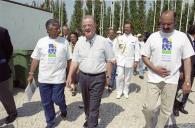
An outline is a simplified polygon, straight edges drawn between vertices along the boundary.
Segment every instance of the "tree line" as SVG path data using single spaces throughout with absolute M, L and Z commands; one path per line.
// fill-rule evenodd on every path
M 91 15 L 93 14 L 97 24 L 97 32 L 99 33 L 101 29 L 104 32 L 102 33 L 105 37 L 108 28 L 112 26 L 116 30 L 122 30 L 122 26 L 121 21 L 123 22 L 127 21 L 131 21 L 133 25 L 133 32 L 134 34 L 146 32 L 151 32 L 156 31 L 159 27 L 159 18 L 162 11 L 167 10 L 175 10 L 176 14 L 176 29 L 186 32 L 187 26 L 194 24 L 195 6 L 195 0 L 191 3 L 189 3 L 184 0 L 155 0 L 151 1 L 143 0 L 123 0 L 117 1 L 113 0 L 112 5 L 110 6 L 102 6 L 102 4 L 106 5 L 105 0 L 86 0 L 86 3 L 83 2 L 83 0 L 75 0 L 73 9 L 74 9 L 73 13 L 69 22 L 69 26 L 71 31 L 75 31 L 76 28 L 80 28 L 83 15 Z M 58 0 L 52 1 L 54 0 L 45 0 L 41 5 L 37 5 L 33 0 L 33 5 L 40 8 L 53 12 L 53 17 L 60 20 L 61 25 L 67 25 L 68 22 L 66 10 L 66 1 Z M 99 23 L 103 20 L 103 24 Z M 85 9 L 84 7 L 85 4 Z

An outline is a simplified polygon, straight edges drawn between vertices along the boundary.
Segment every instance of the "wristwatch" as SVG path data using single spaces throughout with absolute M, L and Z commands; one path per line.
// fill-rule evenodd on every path
M 107 75 L 106 74 L 106 78 L 111 78 L 111 76 Z

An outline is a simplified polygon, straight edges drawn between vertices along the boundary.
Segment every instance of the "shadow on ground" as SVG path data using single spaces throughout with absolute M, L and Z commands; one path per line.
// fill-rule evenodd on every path
M 106 128 L 108 124 L 112 122 L 112 121 L 115 117 L 116 116 L 123 111 L 125 110 L 120 106 L 114 103 L 103 103 L 102 105 L 101 103 L 100 110 L 100 116 L 99 127 L 97 128 Z
M 43 110 L 42 106 L 40 101 L 38 101 L 34 102 L 24 103 L 23 106 L 17 109 L 18 113 L 18 117 L 22 117 L 36 115 L 34 114 L 38 113 Z
M 67 106 L 67 116 L 66 120 L 70 122 L 72 122 L 76 120 L 77 120 L 77 118 L 85 111 L 83 110 L 85 109 L 81 108 L 78 107 L 84 103 L 80 101 L 77 102 L 74 102 L 68 105 Z M 60 115 L 60 111 L 57 112 L 56 122 L 56 126 L 58 126 L 61 121 L 63 120 Z
M 141 89 L 140 85 L 139 85 L 135 83 L 131 83 L 129 87 L 129 93 L 130 93 L 134 92 L 139 93 Z

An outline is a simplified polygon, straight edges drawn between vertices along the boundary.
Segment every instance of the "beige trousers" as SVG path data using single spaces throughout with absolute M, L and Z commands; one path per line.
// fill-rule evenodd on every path
M 170 116 L 172 112 L 174 102 L 175 98 L 176 91 L 177 89 L 177 85 L 175 84 L 169 84 L 162 82 L 158 83 L 148 83 L 146 87 L 146 94 L 143 107 L 143 111 L 146 121 L 146 128 L 164 128 L 165 124 L 166 126 L 167 121 Z M 160 109 L 159 113 L 156 112 Z

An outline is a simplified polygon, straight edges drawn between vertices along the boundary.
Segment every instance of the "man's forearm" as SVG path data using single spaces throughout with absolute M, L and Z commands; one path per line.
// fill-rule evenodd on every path
M 38 65 L 39 61 L 39 60 L 32 59 L 31 67 L 30 68 L 30 72 L 29 73 L 33 74 L 35 71 Z
M 184 77 L 186 82 L 190 82 L 191 78 L 191 59 L 190 58 L 186 58 L 185 60 L 184 58 L 184 73 L 185 77 Z M 192 83 L 191 82 L 191 84 L 192 84 Z
M 144 56 L 142 56 L 143 60 L 145 65 L 155 72 L 155 67 L 154 66 L 150 61 L 148 57 Z
M 107 76 L 111 76 L 112 70 L 112 62 L 108 62 L 107 65 Z

